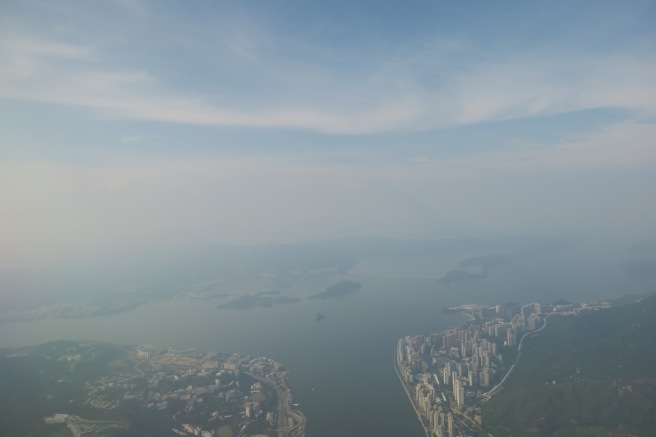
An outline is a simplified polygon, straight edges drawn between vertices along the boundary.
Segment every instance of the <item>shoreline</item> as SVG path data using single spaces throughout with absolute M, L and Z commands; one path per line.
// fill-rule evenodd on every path
M 412 397 L 399 371 L 397 360 L 396 351 L 393 359 L 395 371 L 408 398 L 412 406 L 427 437 L 431 437 L 431 434 L 427 428 L 422 418 L 421 412 L 418 409 L 414 402 Z

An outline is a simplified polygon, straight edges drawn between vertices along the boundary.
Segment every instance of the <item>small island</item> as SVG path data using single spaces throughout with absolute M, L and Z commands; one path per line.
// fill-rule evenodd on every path
M 267 308 L 279 304 L 286 304 L 298 302 L 301 299 L 279 295 L 279 292 L 271 292 L 266 292 L 255 294 L 249 294 L 241 296 L 236 299 L 224 304 L 218 305 L 218 308 L 223 309 L 240 309 L 263 308 Z
M 311 299 L 319 299 L 323 300 L 333 298 L 343 297 L 352 293 L 358 290 L 362 287 L 362 284 L 358 282 L 347 280 L 343 280 L 329 287 L 322 292 L 310 296 Z
M 456 282 L 475 279 L 485 279 L 487 276 L 487 271 L 483 271 L 479 273 L 471 272 L 463 270 L 455 269 L 449 271 L 443 276 L 438 280 L 443 283 L 450 284 Z

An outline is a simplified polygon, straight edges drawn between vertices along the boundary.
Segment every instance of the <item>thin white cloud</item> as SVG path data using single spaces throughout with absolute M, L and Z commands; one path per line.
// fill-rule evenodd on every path
M 509 148 L 501 147 L 497 150 L 484 151 L 471 156 L 443 159 L 423 155 L 406 157 L 403 162 L 407 165 L 416 168 L 424 168 L 444 174 L 454 176 L 461 173 L 473 175 L 478 172 L 489 173 L 518 173 L 573 171 L 604 171 L 609 169 L 656 168 L 656 124 L 627 121 L 605 126 L 595 131 L 576 134 L 555 143 L 532 144 L 517 148 Z
M 455 97 L 453 120 L 462 124 L 485 121 L 547 115 L 592 108 L 621 107 L 656 115 L 656 86 L 650 78 L 656 71 L 656 59 L 637 54 L 633 56 L 609 54 L 605 55 L 539 59 L 528 57 L 490 64 L 474 65 L 472 71 L 453 76 L 447 85 Z
M 3 34 L 0 38 L 0 86 L 8 87 L 29 79 L 40 81 L 44 72 L 50 63 L 66 61 L 91 61 L 94 56 L 94 50 L 91 46 L 73 44 L 28 37 Z
M 135 135 L 125 136 L 120 138 L 119 142 L 123 144 L 130 144 L 147 140 L 158 138 L 158 135 L 149 134 L 147 135 Z
M 106 117 L 200 125 L 295 128 L 328 133 L 362 133 L 417 130 L 498 120 L 539 116 L 584 109 L 615 106 L 656 114 L 656 85 L 651 78 L 656 70 L 656 61 L 643 55 L 601 55 L 576 58 L 544 58 L 519 57 L 481 64 L 473 60 L 463 61 L 460 69 L 449 68 L 442 60 L 433 62 L 422 55 L 428 49 L 421 47 L 418 53 L 378 60 L 367 71 L 346 73 L 300 62 L 268 66 L 268 78 L 274 81 L 270 96 L 260 99 L 249 94 L 247 106 L 234 104 L 234 99 L 213 99 L 179 88 L 174 90 L 155 73 L 97 62 L 97 53 L 87 46 L 30 39 L 14 38 L 0 46 L 0 55 L 5 61 L 0 74 L 0 97 L 76 106 Z M 250 68 L 255 69 L 271 60 L 249 51 Z M 426 85 L 424 77 L 436 76 L 435 85 Z
M 40 39 L 3 37 L 0 41 L 0 47 L 3 52 L 13 52 L 13 55 L 20 55 L 28 57 L 37 56 L 46 56 L 55 58 L 76 59 L 91 59 L 93 52 L 93 48 L 87 46 L 64 43 L 64 42 L 49 41 Z

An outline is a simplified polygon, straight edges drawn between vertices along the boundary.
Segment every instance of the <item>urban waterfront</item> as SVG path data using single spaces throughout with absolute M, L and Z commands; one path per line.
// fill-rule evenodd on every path
M 437 300 L 432 308 L 418 311 L 404 297 L 411 293 L 431 299 L 435 293 L 433 281 L 398 281 L 408 291 L 402 295 L 392 292 L 398 287 L 372 287 L 363 282 L 363 289 L 349 298 L 322 302 L 304 301 L 295 304 L 245 310 L 217 310 L 214 300 L 195 300 L 177 299 L 153 303 L 125 313 L 91 318 L 30 321 L 4 324 L 0 330 L 0 346 L 30 345 L 58 339 L 109 341 L 122 344 L 155 344 L 267 356 L 276 359 L 289 370 L 289 383 L 296 401 L 308 419 L 306 436 L 353 435 L 391 435 L 422 436 L 422 430 L 389 361 L 390 351 L 394 350 L 397 338 L 408 332 L 418 332 L 461 323 L 461 316 L 444 316 Z M 313 319 L 319 310 L 327 317 L 318 323 Z
M 148 304 L 124 313 L 90 318 L 46 320 L 6 323 L 0 326 L 0 347 L 31 345 L 58 339 L 106 341 L 124 344 L 158 344 L 177 347 L 268 356 L 277 360 L 289 370 L 289 384 L 296 400 L 308 420 L 306 431 L 308 437 L 375 435 L 421 437 L 425 434 L 399 382 L 391 361 L 399 338 L 461 325 L 465 319 L 460 314 L 444 314 L 443 308 L 474 302 L 492 303 L 516 300 L 529 301 L 553 301 L 560 297 L 556 287 L 544 287 L 547 275 L 526 279 L 518 275 L 515 266 L 499 267 L 489 279 L 444 285 L 431 278 L 402 279 L 378 276 L 352 275 L 345 276 L 364 284 L 361 290 L 343 298 L 321 301 L 302 299 L 298 303 L 242 310 L 219 310 L 216 299 L 173 299 Z M 612 294 L 613 281 L 608 281 L 608 287 L 595 289 L 600 298 Z M 590 297 L 589 289 L 580 288 L 579 296 L 573 296 L 570 286 L 569 295 L 582 301 Z M 323 320 L 315 321 L 317 311 L 326 316 Z
M 519 361 L 523 342 L 528 336 L 536 335 L 546 327 L 549 316 L 572 316 L 580 313 L 611 308 L 608 302 L 595 303 L 543 305 L 539 303 L 484 306 L 471 304 L 450 308 L 449 311 L 465 313 L 470 320 L 465 326 L 425 335 L 407 336 L 399 340 L 394 364 L 400 379 L 423 427 L 427 437 L 485 436 L 480 406 L 501 389 Z

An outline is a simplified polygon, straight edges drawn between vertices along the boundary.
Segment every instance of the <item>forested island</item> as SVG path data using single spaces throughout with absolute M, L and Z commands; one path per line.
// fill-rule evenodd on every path
M 343 297 L 349 294 L 353 293 L 361 288 L 362 284 L 358 282 L 347 280 L 343 280 L 329 287 L 325 290 L 319 293 L 310 296 L 311 299 L 327 299 L 334 298 Z

